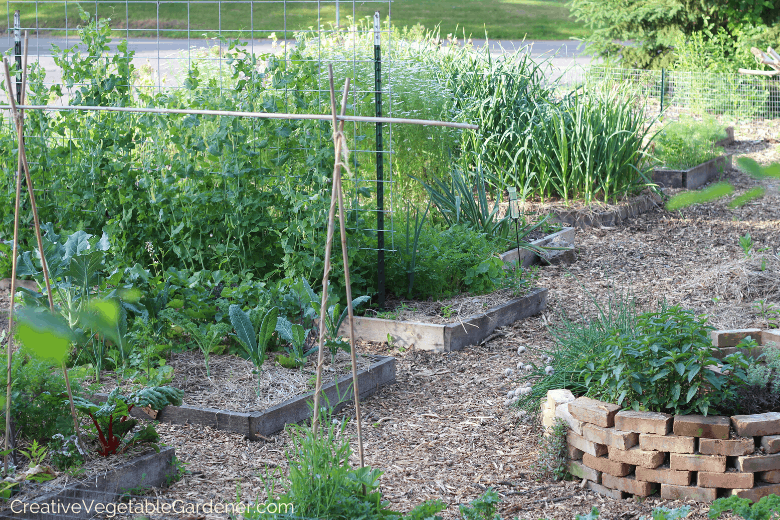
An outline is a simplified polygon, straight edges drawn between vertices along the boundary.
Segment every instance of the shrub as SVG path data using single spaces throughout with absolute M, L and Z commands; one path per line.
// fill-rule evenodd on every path
M 582 359 L 580 366 L 586 373 L 585 381 L 589 396 L 635 409 L 680 414 L 700 413 L 706 415 L 717 410 L 719 406 L 733 398 L 737 389 L 745 382 L 749 363 L 742 353 L 730 354 L 719 361 L 715 356 L 719 349 L 712 345 L 706 318 L 698 317 L 691 311 L 674 306 L 638 316 L 635 332 L 617 336 L 607 341 L 608 348 L 597 357 L 591 355 Z M 719 366 L 719 372 L 708 369 L 709 366 Z
M 665 126 L 655 137 L 654 156 L 668 169 L 687 169 L 710 160 L 723 154 L 723 148 L 714 146 L 715 142 L 726 137 L 725 129 L 711 117 L 700 122 L 690 119 L 683 119 Z

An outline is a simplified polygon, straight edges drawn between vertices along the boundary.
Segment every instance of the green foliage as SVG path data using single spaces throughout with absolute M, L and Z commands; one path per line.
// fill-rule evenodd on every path
M 60 471 L 70 470 L 72 468 L 78 468 L 84 463 L 85 455 L 78 443 L 77 435 L 72 435 L 66 438 L 63 434 L 58 433 L 53 436 L 49 445 L 51 457 L 51 461 L 54 468 Z
M 661 506 L 652 510 L 652 520 L 679 520 L 685 518 L 690 514 L 691 508 L 690 506 L 684 506 L 677 508 L 671 508 L 673 509 Z
M 501 500 L 497 492 L 489 487 L 481 496 L 473 500 L 467 505 L 463 505 L 459 506 L 459 512 L 464 520 L 501 520 L 500 516 L 496 511 L 496 506 Z
M 740 157 L 737 161 L 738 166 L 755 178 L 759 179 L 768 178 L 780 178 L 780 163 L 777 163 L 765 166 L 758 164 L 754 159 L 747 157 Z
M 308 357 L 319 349 L 316 346 L 306 351 L 304 348 L 308 331 L 305 330 L 303 326 L 297 323 L 293 323 L 281 316 L 277 318 L 276 332 L 290 346 L 285 348 L 287 352 L 288 356 L 281 356 L 276 359 L 283 366 L 287 363 L 287 367 L 291 368 L 304 365 Z
M 570 475 L 568 471 L 567 437 L 568 427 L 565 422 L 557 418 L 545 437 L 544 435 L 539 444 L 538 458 L 536 466 L 537 472 L 541 478 L 553 477 L 556 480 L 562 480 L 567 479 Z
M 269 344 L 271 337 L 275 330 L 278 314 L 278 307 L 273 307 L 261 315 L 262 317 L 258 327 L 255 326 L 247 313 L 242 310 L 238 305 L 231 305 L 229 308 L 229 314 L 231 323 L 236 332 L 235 336 L 238 340 L 248 358 L 252 361 L 258 371 L 261 370 L 266 358 Z
M 731 511 L 736 515 L 747 520 L 769 520 L 777 518 L 780 514 L 780 496 L 776 495 L 770 495 L 762 498 L 754 504 L 751 500 L 733 496 L 718 499 L 713 502 L 708 513 L 708 518 L 714 519 L 719 518 L 722 513 Z
M 207 377 L 210 377 L 210 372 L 209 361 L 210 355 L 218 349 L 221 342 L 232 330 L 230 326 L 224 323 L 202 324 L 198 325 L 188 318 L 173 312 L 165 314 L 173 323 L 181 327 L 197 345 L 204 356 Z
M 121 453 L 132 446 L 140 444 L 150 444 L 157 449 L 156 443 L 159 437 L 153 426 L 150 424 L 127 437 L 137 424 L 138 420 L 130 417 L 130 412 L 135 406 L 152 408 L 154 410 L 161 410 L 168 405 L 181 406 L 183 392 L 177 388 L 163 386 L 146 388 L 133 392 L 126 396 L 121 394 L 118 388 L 113 390 L 108 396 L 105 403 L 98 405 L 80 397 L 74 397 L 74 404 L 77 411 L 87 416 L 92 420 L 99 445 L 98 454 L 105 457 L 117 453 Z
M 635 299 L 628 294 L 610 293 L 606 302 L 600 302 L 592 295 L 588 294 L 595 316 L 587 316 L 583 313 L 575 320 L 564 314 L 558 326 L 549 330 L 555 341 L 554 349 L 551 353 L 553 360 L 550 364 L 554 369 L 553 374 L 548 376 L 545 372 L 546 365 L 534 366 L 532 371 L 522 379 L 526 381 L 534 381 L 531 394 L 520 397 L 518 403 L 519 407 L 533 413 L 537 411 L 548 390 L 557 389 L 569 389 L 576 395 L 584 395 L 588 389 L 585 379 L 587 374 L 582 371 L 581 360 L 586 357 L 597 359 L 605 355 L 608 349 L 607 342 L 610 338 L 631 333 L 635 330 L 638 317 Z M 602 374 L 594 374 L 597 379 Z
M 766 189 L 763 187 L 755 187 L 740 195 L 734 198 L 728 205 L 730 208 L 735 209 L 741 207 L 750 202 L 757 199 L 761 198 L 765 193 Z
M 754 243 L 751 236 L 749 232 L 739 238 L 739 243 L 746 257 L 750 256 L 753 249 Z
M 683 119 L 669 124 L 656 134 L 654 155 L 661 162 L 665 168 L 681 170 L 687 169 L 708 161 L 723 154 L 723 148 L 714 146 L 715 142 L 726 137 L 725 130 L 714 119 L 710 118 L 700 122 L 692 119 Z
M 692 205 L 710 202 L 727 196 L 733 193 L 734 189 L 732 185 L 726 182 L 718 182 L 698 191 L 688 191 L 680 193 L 670 198 L 666 204 L 667 211 L 675 211 Z
M 48 454 L 48 449 L 44 446 L 38 444 L 37 440 L 33 440 L 28 450 L 24 450 L 20 449 L 20 453 L 28 460 L 30 467 L 36 466 L 43 463 L 46 458 Z
M 634 333 L 617 336 L 607 341 L 607 350 L 598 357 L 584 357 L 579 365 L 586 374 L 585 379 L 589 396 L 635 409 L 680 414 L 699 413 L 705 415 L 716 410 L 720 404 L 731 399 L 739 385 L 744 384 L 749 363 L 742 353 L 731 354 L 719 360 L 714 356 L 719 350 L 712 345 L 709 333 L 711 329 L 703 317 L 696 317 L 693 312 L 675 306 L 639 315 Z M 707 366 L 720 366 L 722 373 L 709 370 Z
M 759 316 L 765 321 L 768 329 L 776 329 L 780 328 L 780 309 L 775 304 L 762 299 L 757 301 L 752 305 L 758 312 Z
M 506 276 L 506 272 L 504 269 L 504 263 L 498 256 L 493 256 L 472 267 L 468 268 L 463 281 L 470 292 L 475 294 L 486 293 L 499 286 Z
M 4 242 L 0 242 L 0 278 L 10 278 L 13 263 L 11 259 L 12 255 L 12 244 L 2 241 Z
M 69 434 L 73 432 L 73 422 L 69 412 L 65 381 L 59 369 L 59 365 L 33 355 L 25 348 L 15 354 L 12 364 L 12 381 L 11 412 L 16 434 L 21 438 L 37 440 L 43 444 L 59 433 Z M 73 393 L 81 393 L 81 378 L 72 370 L 69 377 Z M 0 372 L 0 382 L 4 389 L 6 384 L 6 370 Z M 0 428 L 4 429 L 4 421 Z
M 598 519 L 600 513 L 597 507 L 593 506 L 590 512 L 586 515 L 576 515 L 575 520 L 594 520 Z

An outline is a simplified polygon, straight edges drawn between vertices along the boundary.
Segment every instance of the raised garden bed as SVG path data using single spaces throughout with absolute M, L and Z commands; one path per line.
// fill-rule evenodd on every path
M 175 424 L 197 424 L 242 434 L 251 440 L 257 440 L 282 430 L 286 424 L 298 423 L 310 419 L 314 390 L 301 394 L 262 411 L 252 411 L 244 412 L 200 406 L 187 405 L 166 407 L 155 414 L 149 415 L 143 410 L 133 409 L 131 414 L 139 418 L 154 419 Z M 367 369 L 358 371 L 358 382 L 361 399 L 370 396 L 383 386 L 395 382 L 395 357 L 377 356 Z M 335 412 L 344 407 L 352 398 L 352 376 L 350 372 L 336 381 L 323 385 L 323 391 L 327 398 L 326 402 Z M 107 394 L 98 394 L 93 397 L 97 400 L 105 400 Z
M 675 188 L 696 189 L 713 180 L 720 174 L 724 172 L 726 168 L 731 167 L 732 161 L 731 155 L 724 155 L 685 170 L 654 169 L 652 180 L 661 187 L 670 188 Z
M 417 322 L 367 317 L 355 317 L 355 339 L 366 341 L 381 342 L 391 341 L 396 345 L 408 348 L 413 346 L 417 349 L 444 352 L 458 350 L 470 345 L 478 344 L 492 333 L 496 328 L 511 324 L 518 320 L 540 313 L 546 308 L 547 296 L 547 289 L 535 288 L 524 296 L 510 300 L 506 303 L 490 308 L 483 312 L 446 324 Z M 347 325 L 343 325 L 340 331 L 341 335 L 348 336 Z
M 577 228 L 598 227 L 611 227 L 617 225 L 625 220 L 647 212 L 661 203 L 660 199 L 651 192 L 647 192 L 627 202 L 611 208 L 599 211 L 597 206 L 585 208 L 570 209 L 556 208 L 546 208 L 545 210 L 553 215 L 553 221 Z
M 96 513 L 110 514 L 105 505 L 115 506 L 123 494 L 143 488 L 159 487 L 167 484 L 177 471 L 173 463 L 175 452 L 174 447 L 162 447 L 159 453 L 151 451 L 138 456 L 107 471 L 97 473 L 62 487 L 54 485 L 54 480 L 43 488 L 49 490 L 29 499 L 24 495 L 13 497 L 5 504 L 6 509 L 0 512 L 0 518 L 22 518 L 26 520 L 85 519 L 96 517 Z
M 551 260 L 550 256 L 555 256 L 562 253 L 570 253 L 567 251 L 551 250 L 548 255 L 540 255 L 533 251 L 524 249 L 513 248 L 500 255 L 503 262 L 508 265 L 518 265 L 518 258 L 520 258 L 520 266 L 525 267 Z M 575 238 L 575 228 L 571 227 L 564 227 L 563 229 L 539 239 L 532 241 L 531 245 L 538 247 L 550 246 L 553 247 L 573 247 Z

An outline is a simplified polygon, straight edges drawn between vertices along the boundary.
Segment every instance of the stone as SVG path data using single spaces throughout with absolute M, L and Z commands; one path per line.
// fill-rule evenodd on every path
M 638 444 L 639 433 L 622 431 L 614 428 L 603 428 L 592 424 L 584 423 L 582 436 L 586 439 L 596 443 L 603 444 L 626 450 Z
M 595 457 L 587 453 L 583 455 L 583 464 L 592 469 L 602 473 L 620 477 L 628 475 L 633 468 L 631 465 L 610 460 L 608 457 Z
M 619 500 L 628 498 L 628 494 L 622 491 L 608 488 L 602 485 L 589 481 L 587 481 L 585 487 L 590 490 L 602 495 L 615 499 Z
M 698 474 L 698 486 L 705 488 L 749 489 L 753 487 L 754 483 L 754 473 L 737 473 L 733 472 L 723 473 L 716 473 L 700 471 Z
M 774 412 L 768 412 L 768 413 L 748 415 L 736 415 L 731 417 L 731 421 L 738 435 L 745 437 L 780 435 L 780 413 Z
M 739 344 L 744 339 L 749 336 L 757 342 L 759 342 L 761 338 L 761 329 L 753 328 L 748 329 L 716 330 L 711 332 L 712 343 L 714 346 L 725 347 L 733 347 Z
M 584 423 L 574 418 L 569 412 L 568 403 L 564 403 L 557 406 L 555 410 L 555 417 L 561 419 L 568 425 L 569 429 L 581 436 L 583 432 L 582 429 Z
M 670 465 L 671 469 L 681 471 L 703 471 L 717 473 L 725 473 L 727 460 L 725 456 L 693 454 L 682 454 L 672 453 L 670 456 Z
M 694 453 L 695 449 L 695 443 L 696 439 L 693 437 L 670 435 L 659 435 L 643 433 L 639 435 L 639 445 L 641 449 L 646 450 L 667 452 L 674 453 Z
M 608 454 L 606 445 L 597 444 L 587 440 L 573 432 L 569 431 L 567 434 L 567 443 L 572 446 L 584 452 L 597 457 Z
M 617 412 L 621 409 L 619 406 L 585 397 L 580 397 L 569 403 L 569 411 L 574 418 L 583 422 L 597 425 L 606 428 L 610 428 L 614 426 L 614 418 Z
M 575 447 L 567 445 L 567 458 L 570 460 L 582 460 L 584 452 Z
M 682 416 L 678 415 L 674 417 L 673 431 L 675 435 L 702 438 L 729 439 L 730 421 L 728 417 L 714 416 L 690 415 Z
M 780 435 L 770 435 L 761 437 L 761 446 L 768 454 L 772 454 L 780 452 Z
M 621 462 L 637 466 L 640 466 L 652 469 L 657 467 L 664 463 L 666 454 L 662 452 L 642 450 L 638 446 L 627 450 L 621 450 L 610 446 L 608 447 L 609 459 L 616 462 Z
M 760 343 L 764 346 L 780 347 L 780 329 L 773 329 L 769 330 L 763 330 L 761 333 L 761 339 Z
M 566 389 L 557 389 L 553 390 L 548 390 L 546 398 L 547 406 L 553 409 L 556 409 L 558 405 L 570 402 L 575 400 L 575 398 L 571 391 Z
M 775 494 L 775 495 L 780 494 L 780 484 L 762 483 L 756 483 L 752 489 L 731 489 L 731 495 L 735 495 L 741 498 L 745 498 L 755 502 L 759 501 L 763 497 Z
M 734 439 L 730 440 L 720 439 L 711 439 L 703 438 L 699 440 L 699 453 L 706 455 L 741 456 L 752 454 L 755 450 L 755 444 L 753 439 Z
M 706 503 L 714 501 L 717 497 L 717 490 L 710 488 L 703 488 L 692 486 L 681 486 L 666 484 L 661 484 L 661 498 L 667 500 L 688 500 Z
M 567 468 L 572 475 L 576 477 L 597 483 L 601 483 L 601 472 L 586 466 L 581 462 L 577 461 L 569 461 Z
M 664 466 L 654 469 L 650 469 L 639 466 L 636 469 L 635 476 L 637 480 L 648 481 L 663 484 L 669 484 L 681 486 L 690 486 L 692 473 L 689 471 L 678 471 L 670 469 L 669 466 Z
M 736 458 L 736 467 L 738 471 L 745 472 L 762 472 L 776 470 L 780 470 L 780 453 L 776 454 L 766 455 L 741 456 Z
M 628 410 L 622 410 L 615 415 L 615 428 L 619 430 L 652 434 L 665 435 L 671 432 L 673 416 L 665 413 Z
M 645 497 L 650 495 L 656 491 L 657 484 L 651 482 L 636 480 L 635 478 L 627 477 L 617 477 L 606 474 L 602 474 L 602 484 L 606 487 L 626 492 L 636 496 Z

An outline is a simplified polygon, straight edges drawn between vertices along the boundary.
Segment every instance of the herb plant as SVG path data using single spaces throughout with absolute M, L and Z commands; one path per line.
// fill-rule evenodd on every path
M 719 350 L 712 346 L 706 319 L 695 315 L 690 311 L 675 306 L 639 315 L 634 332 L 607 339 L 607 350 L 597 357 L 584 357 L 579 366 L 586 372 L 585 380 L 589 396 L 635 409 L 683 414 L 698 413 L 705 415 L 718 409 L 721 404 L 731 398 L 739 386 L 744 384 L 749 363 L 742 353 L 731 354 L 719 360 L 715 355 Z M 710 370 L 708 366 L 720 366 L 721 372 Z
M 552 477 L 556 480 L 563 480 L 569 477 L 568 466 L 567 444 L 566 437 L 568 430 L 568 426 L 561 419 L 557 419 L 548 433 L 542 437 L 539 448 L 537 466 L 536 464 L 537 473 L 543 478 Z
M 692 119 L 683 119 L 667 125 L 655 135 L 655 156 L 665 167 L 671 169 L 684 170 L 708 161 L 723 154 L 723 148 L 714 146 L 715 142 L 726 137 L 726 131 L 713 119 L 706 119 L 700 122 Z
M 719 518 L 724 512 L 733 512 L 733 514 L 747 520 L 770 520 L 776 518 L 780 515 L 780 496 L 776 495 L 770 495 L 761 498 L 758 502 L 754 503 L 751 500 L 734 496 L 720 498 L 714 501 L 711 505 L 708 514 L 708 518 L 712 519 Z

